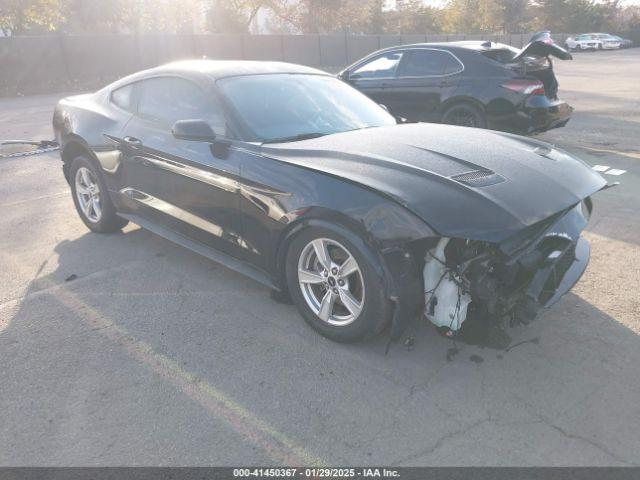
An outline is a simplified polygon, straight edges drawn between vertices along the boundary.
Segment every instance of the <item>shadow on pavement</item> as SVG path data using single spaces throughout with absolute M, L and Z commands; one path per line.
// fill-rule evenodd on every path
M 109 410 L 107 416 L 67 408 L 93 388 L 109 388 L 115 371 L 137 378 L 138 384 L 128 384 L 114 402 L 133 402 L 150 375 L 161 380 L 160 398 L 168 398 L 168 408 L 128 418 L 122 432 L 151 435 L 149 426 L 177 413 L 176 395 L 192 398 L 210 416 L 234 425 L 225 415 L 235 414 L 249 426 L 233 427 L 249 445 L 244 458 L 251 463 L 256 448 L 268 454 L 274 449 L 305 458 L 323 458 L 335 463 L 364 464 L 373 457 L 379 463 L 466 464 L 465 460 L 437 450 L 441 437 L 464 444 L 469 441 L 466 435 L 451 434 L 469 423 L 475 429 L 500 429 L 500 436 L 482 436 L 482 447 L 472 444 L 467 449 L 494 447 L 481 460 L 490 464 L 581 465 L 637 462 L 639 418 L 638 411 L 640 344 L 637 334 L 572 293 L 530 326 L 511 330 L 514 342 L 538 339 L 504 352 L 457 344 L 458 353 L 447 358 L 453 345 L 422 322 L 415 323 L 408 334 L 414 342 L 394 345 L 385 357 L 386 337 L 348 347 L 327 341 L 308 328 L 294 308 L 270 301 L 265 288 L 140 229 L 117 235 L 87 235 L 57 244 L 58 268 L 49 275 L 33 279 L 0 338 L 0 344 L 12 360 L 1 375 L 6 394 L 15 397 L 23 386 L 47 384 L 46 396 L 29 400 L 23 409 L 12 406 L 2 415 L 13 415 L 6 434 L 28 415 L 44 423 L 20 432 L 2 457 L 6 460 L 21 446 L 38 443 L 48 415 L 56 416 L 63 429 L 70 423 L 93 439 L 88 453 L 106 448 L 100 434 L 117 410 Z M 504 454 L 509 445 L 543 441 L 560 436 L 552 452 L 517 450 Z M 190 446 L 188 430 L 175 431 L 177 445 Z M 210 464 L 225 463 L 229 454 L 208 452 Z M 132 452 L 114 451 L 107 462 L 119 463 Z M 522 431 L 531 423 L 545 428 L 522 439 Z M 151 447 L 145 442 L 131 447 L 133 452 L 146 454 Z M 19 362 L 20 378 L 7 375 Z M 20 458 L 36 461 L 28 447 Z M 111 432 L 112 441 L 121 434 Z

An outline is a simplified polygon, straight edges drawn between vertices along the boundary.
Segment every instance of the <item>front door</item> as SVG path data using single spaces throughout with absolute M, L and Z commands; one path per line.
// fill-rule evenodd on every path
M 189 119 L 207 120 L 217 135 L 226 135 L 225 118 L 213 94 L 188 80 L 176 77 L 164 77 L 142 81 L 139 86 L 137 113 L 124 128 L 121 141 L 124 153 L 122 195 L 132 212 L 194 240 L 236 257 L 243 257 L 243 246 L 239 213 L 239 159 L 232 148 L 226 154 L 215 156 L 211 143 L 176 139 L 170 130 L 175 121 Z
M 349 72 L 348 82 L 360 91 L 371 98 L 378 103 L 386 106 L 389 110 L 393 112 L 393 85 L 397 68 L 402 58 L 403 53 L 399 51 L 392 51 L 377 56 L 356 67 Z

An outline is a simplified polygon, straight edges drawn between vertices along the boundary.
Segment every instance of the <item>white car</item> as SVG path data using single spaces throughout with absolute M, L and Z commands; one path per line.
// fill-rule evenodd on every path
M 614 49 L 618 49 L 621 45 L 621 41 L 608 34 L 602 33 L 593 33 L 591 34 L 583 34 L 567 38 L 565 42 L 566 48 L 569 50 L 593 50 Z
M 596 33 L 592 35 L 601 41 L 602 49 L 617 49 L 621 48 L 622 44 L 620 38 L 607 33 Z

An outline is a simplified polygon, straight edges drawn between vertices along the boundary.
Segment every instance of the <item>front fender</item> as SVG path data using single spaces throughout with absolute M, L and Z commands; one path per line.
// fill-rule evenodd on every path
M 411 243 L 428 238 L 436 238 L 440 236 L 422 220 L 403 207 L 391 201 L 383 201 L 379 203 L 361 205 L 344 212 L 325 207 L 302 207 L 296 210 L 304 212 L 288 224 L 281 234 L 278 243 L 275 268 L 278 275 L 278 283 L 282 285 L 284 259 L 291 238 L 311 222 L 319 221 L 339 224 L 347 228 L 366 240 L 371 247 L 379 252 L 388 251 L 398 248 L 404 248 Z
M 292 224 L 284 234 L 279 246 L 277 257 L 278 285 L 282 290 L 286 289 L 284 270 L 289 242 L 304 228 L 315 226 L 330 228 L 334 225 L 339 224 L 351 233 L 349 240 L 356 244 L 376 268 L 385 286 L 385 295 L 393 304 L 393 314 L 391 322 L 390 335 L 392 341 L 397 341 L 413 319 L 421 314 L 423 303 L 423 292 L 421 271 L 422 261 L 419 255 L 424 249 L 412 247 L 415 243 L 422 240 L 437 242 L 437 238 L 431 229 L 421 231 L 419 237 L 407 238 L 392 235 L 392 224 L 358 223 L 338 212 L 316 211 L 316 215 L 321 214 L 322 216 L 305 218 Z M 398 223 L 398 228 L 403 228 L 405 233 L 418 233 Z M 366 231 L 365 226 L 371 227 Z

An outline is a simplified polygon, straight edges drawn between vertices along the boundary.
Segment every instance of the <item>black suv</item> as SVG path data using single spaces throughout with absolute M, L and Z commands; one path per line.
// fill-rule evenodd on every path
M 521 133 L 536 133 L 563 126 L 569 121 L 573 108 L 557 98 L 558 87 L 550 55 L 565 60 L 572 58 L 570 53 L 554 43 L 548 32 L 540 32 L 521 50 L 499 43 L 476 41 L 413 44 L 393 47 L 375 52 L 358 61 L 341 72 L 339 77 L 387 108 L 395 116 L 413 122 L 439 122 L 467 126 L 515 131 Z

